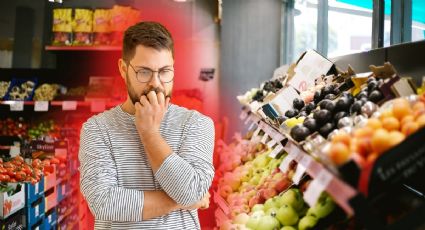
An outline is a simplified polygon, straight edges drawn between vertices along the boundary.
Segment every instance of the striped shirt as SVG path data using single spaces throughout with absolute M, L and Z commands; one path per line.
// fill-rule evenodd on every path
M 144 191 L 153 190 L 163 190 L 174 200 L 179 204 L 186 206 L 193 204 L 202 199 L 210 187 L 214 172 L 212 161 L 212 156 L 214 145 L 214 126 L 212 120 L 198 112 L 171 104 L 166 113 L 160 127 L 160 133 L 174 152 L 166 158 L 154 175 L 135 126 L 135 117 L 125 112 L 118 106 L 90 118 L 82 125 L 79 156 L 81 177 L 80 178 L 81 191 L 88 203 L 89 207 L 95 218 L 95 229 L 200 229 L 197 210 L 177 210 L 166 215 L 148 220 L 142 220 L 142 215 L 144 200 Z

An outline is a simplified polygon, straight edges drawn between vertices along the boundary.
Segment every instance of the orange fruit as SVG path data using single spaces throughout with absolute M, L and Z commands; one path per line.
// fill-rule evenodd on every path
M 345 132 L 341 132 L 337 134 L 332 138 L 332 142 L 334 143 L 341 142 L 348 146 L 350 145 L 350 139 L 351 139 L 350 135 Z
M 415 122 L 409 122 L 405 123 L 402 127 L 402 132 L 407 136 L 408 136 L 413 133 L 417 131 L 419 128 L 419 124 Z
M 367 126 L 373 129 L 374 130 L 382 128 L 382 124 L 380 120 L 376 118 L 370 118 L 367 122 Z
M 393 113 L 396 118 L 400 120 L 404 117 L 408 115 L 412 112 L 409 102 L 405 99 L 401 98 L 397 99 L 396 98 L 393 102 Z
M 391 147 L 389 144 L 389 133 L 387 130 L 383 129 L 378 129 L 373 135 L 371 141 L 372 150 L 378 154 L 381 154 L 387 150 Z
M 391 131 L 389 134 L 389 143 L 391 147 L 395 146 L 402 142 L 405 138 L 405 135 L 402 133 L 398 131 Z
M 401 123 L 401 127 L 405 124 L 409 122 L 413 122 L 415 120 L 414 117 L 415 116 L 409 115 L 406 116 L 402 119 L 400 125 Z
M 418 122 L 419 128 L 421 128 L 425 126 L 425 114 L 423 114 L 419 116 L 416 120 L 417 124 Z
M 337 165 L 340 165 L 344 163 L 349 159 L 350 153 L 349 148 L 344 144 L 340 142 L 336 142 L 338 143 L 333 143 L 330 148 L 329 156 L 332 161 Z
M 398 130 L 400 129 L 400 124 L 399 120 L 394 117 L 387 117 L 382 120 L 382 124 L 383 128 L 384 128 L 389 131 Z
M 354 137 L 358 138 L 365 137 L 371 137 L 373 135 L 374 131 L 371 127 L 367 126 L 360 128 L 354 131 Z
M 421 109 L 417 110 L 413 112 L 413 116 L 416 118 L 424 114 L 425 114 L 425 109 Z
M 388 109 L 390 110 L 386 110 L 381 113 L 380 118 L 381 121 L 386 118 L 389 117 L 394 117 L 392 110 Z

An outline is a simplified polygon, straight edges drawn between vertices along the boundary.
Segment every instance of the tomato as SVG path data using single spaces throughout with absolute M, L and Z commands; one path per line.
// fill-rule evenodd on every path
M 32 165 L 34 168 L 38 168 L 41 164 L 41 160 L 39 159 L 33 159 L 32 161 Z
M 12 163 L 8 162 L 7 162 L 3 164 L 3 167 L 6 168 L 15 168 L 15 167 Z
M 32 171 L 29 165 L 25 165 L 22 169 L 22 171 L 23 171 L 27 174 L 31 174 L 32 172 Z
M 10 179 L 9 183 L 10 182 L 11 183 L 16 183 L 17 182 L 14 178 Z
M 8 175 L 12 178 L 14 178 L 16 175 L 15 171 L 8 171 L 6 172 L 7 174 Z
M 13 160 L 20 162 L 24 162 L 24 159 L 20 156 L 16 156 Z
M 0 181 L 2 182 L 6 181 L 6 176 L 2 174 L 0 174 Z
M 3 175 L 5 176 L 5 180 L 6 182 L 10 181 L 10 176 L 8 175 Z
M 20 172 L 16 172 L 16 179 L 19 181 L 25 181 L 27 176 L 26 173 L 22 172 L 24 171 L 18 171 Z
M 60 163 L 59 159 L 55 158 L 52 158 L 50 161 L 51 164 L 59 164 Z

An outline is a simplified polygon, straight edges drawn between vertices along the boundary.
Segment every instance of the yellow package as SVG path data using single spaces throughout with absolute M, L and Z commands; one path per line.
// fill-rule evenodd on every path
M 73 31 L 76 32 L 84 32 L 88 33 L 92 32 L 93 24 L 93 13 L 91 10 L 85 9 L 75 9 L 75 14 L 73 22 Z
M 93 31 L 97 33 L 107 33 L 111 31 L 110 26 L 111 11 L 106 9 L 97 9 L 94 11 L 93 24 Z
M 52 31 L 55 32 L 72 32 L 72 24 L 71 26 L 72 18 L 72 9 L 54 9 L 53 12 L 53 24 Z

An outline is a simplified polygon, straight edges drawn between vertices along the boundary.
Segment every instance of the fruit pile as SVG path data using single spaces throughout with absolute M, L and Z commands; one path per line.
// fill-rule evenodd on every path
M 6 95 L 8 91 L 9 87 L 11 83 L 10 81 L 0 81 L 0 100 L 2 100 Z
M 252 102 L 254 101 L 261 102 L 265 102 L 265 98 L 270 98 L 281 89 L 284 87 L 282 81 L 283 79 L 279 78 L 279 79 L 270 80 L 263 83 L 260 87 L 261 88 L 254 88 L 247 92 L 243 95 L 242 96 L 238 96 L 238 100 L 243 104 L 247 105 Z
M 55 124 L 56 123 L 52 120 L 48 120 L 50 121 L 45 121 L 31 127 L 28 131 L 28 137 L 31 139 L 36 139 L 40 137 L 48 135 L 49 136 L 52 138 L 58 138 L 60 135 L 60 129 L 59 125 Z
M 0 136 L 16 136 L 21 137 L 26 136 L 26 135 L 28 128 L 28 123 L 21 117 L 16 120 L 12 119 L 13 118 L 8 118 L 0 121 Z
M 31 164 L 27 164 L 21 156 L 16 156 L 10 160 L 5 162 L 0 157 L 0 183 L 29 182 L 33 184 L 37 183 L 40 179 L 42 175 L 46 176 L 54 172 L 54 165 L 59 164 L 59 160 L 55 158 L 50 159 L 46 159 L 42 161 L 38 159 L 33 159 Z
M 34 101 L 50 101 L 54 100 L 54 99 L 58 93 L 59 87 L 59 85 L 55 84 L 49 84 L 45 83 L 47 84 L 43 84 L 40 86 L 35 90 Z
M 291 129 L 290 134 L 293 139 L 298 142 L 304 141 L 307 137 L 316 132 L 317 132 L 326 139 L 334 130 L 354 125 L 354 120 L 360 120 L 369 117 L 378 107 L 375 103 L 383 101 L 383 95 L 378 87 L 383 84 L 383 79 L 378 80 L 374 77 L 370 77 L 365 86 L 355 97 L 350 92 L 342 92 L 338 98 L 340 91 L 336 83 L 327 85 L 314 93 L 313 100 L 307 104 L 302 100 L 297 98 L 293 101 L 293 109 L 287 110 L 285 114 L 285 119 L 288 118 L 284 123 Z M 362 115 L 357 119 L 353 118 L 358 115 Z
M 302 230 L 311 229 L 315 228 L 319 220 L 328 216 L 333 212 L 336 206 L 333 200 L 325 193 L 322 194 L 315 206 L 309 208 L 307 204 L 304 201 L 300 190 L 296 188 L 292 188 L 281 194 L 268 199 L 264 204 L 257 204 L 253 206 L 252 210 L 249 214 L 245 213 L 240 213 L 231 221 L 222 224 L 220 229 L 241 229 L 264 230 L 284 229 L 287 230 L 297 229 Z
M 383 153 L 402 142 L 408 136 L 415 132 L 419 129 L 425 127 L 425 105 L 424 101 L 418 101 L 410 102 L 406 99 L 402 98 L 398 98 L 391 101 L 387 102 L 388 108 L 384 105 L 382 111 L 377 112 L 375 117 L 368 119 L 365 125 L 354 130 L 350 133 L 344 132 L 340 132 L 331 138 L 331 145 L 329 149 L 328 154 L 333 163 L 337 165 L 343 164 L 351 158 L 352 158 L 361 166 L 372 162 Z

